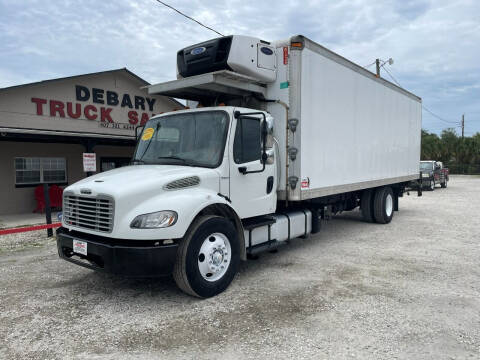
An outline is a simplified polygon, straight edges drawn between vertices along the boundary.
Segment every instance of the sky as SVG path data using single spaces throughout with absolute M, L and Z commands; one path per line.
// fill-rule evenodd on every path
M 423 105 L 438 117 L 423 110 L 423 128 L 439 134 L 444 128 L 453 127 L 459 132 L 460 117 L 465 113 L 465 134 L 469 136 L 480 130 L 480 10 L 480 0 L 302 0 L 253 1 L 249 0 L 166 0 L 164 1 L 225 35 L 236 34 L 255 36 L 268 41 L 284 39 L 297 34 L 302 34 L 362 66 L 370 65 L 377 58 L 387 60 L 393 57 L 394 63 L 385 67 L 400 85 L 423 99 Z M 152 84 L 175 79 L 176 51 L 186 46 L 217 37 L 215 33 L 183 17 L 153 0 L 86 0 L 80 1 L 58 0 L 41 1 L 29 0 L 0 0 L 0 88 L 36 81 L 126 67 Z M 388 73 L 382 69 L 382 77 L 393 82 Z M 368 70 L 375 71 L 375 66 L 371 65 Z

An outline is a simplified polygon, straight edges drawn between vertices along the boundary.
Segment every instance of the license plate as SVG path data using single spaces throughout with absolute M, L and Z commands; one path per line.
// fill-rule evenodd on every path
M 77 240 L 73 240 L 73 252 L 87 256 L 87 243 L 83 241 Z

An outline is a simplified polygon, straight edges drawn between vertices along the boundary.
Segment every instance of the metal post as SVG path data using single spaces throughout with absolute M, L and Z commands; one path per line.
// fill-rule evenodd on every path
M 462 120 L 461 124 L 462 128 L 462 140 L 464 137 L 464 113 L 462 116 Z
M 43 187 L 44 194 L 45 204 L 46 224 L 52 224 L 50 203 L 49 192 L 48 184 L 44 182 Z M 47 228 L 47 233 L 48 237 L 52 237 L 53 236 L 53 232 L 52 228 Z
M 380 59 L 376 59 L 376 77 L 379 78 L 380 76 Z
M 419 183 L 417 191 L 417 196 L 422 196 L 423 184 L 423 173 L 421 170 L 420 173 Z

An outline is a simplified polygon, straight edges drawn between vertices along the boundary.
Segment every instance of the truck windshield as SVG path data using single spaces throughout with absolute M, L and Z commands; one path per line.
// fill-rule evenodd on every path
M 198 112 L 180 113 L 149 120 L 138 142 L 133 161 L 144 164 L 159 164 L 196 166 L 214 168 L 219 166 L 222 161 L 228 126 L 228 114 L 224 111 L 202 111 Z
M 421 162 L 420 165 L 420 170 L 426 171 L 433 170 L 433 163 L 429 162 Z

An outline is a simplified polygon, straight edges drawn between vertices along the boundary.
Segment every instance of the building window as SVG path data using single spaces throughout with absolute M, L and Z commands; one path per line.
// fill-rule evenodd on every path
M 15 158 L 15 185 L 36 185 L 44 183 L 67 184 L 66 162 L 66 158 L 56 158 L 52 157 L 44 158 L 23 157 L 21 158 Z
M 101 165 L 101 170 L 102 172 L 129 165 L 131 158 L 119 157 L 102 157 L 100 161 Z

